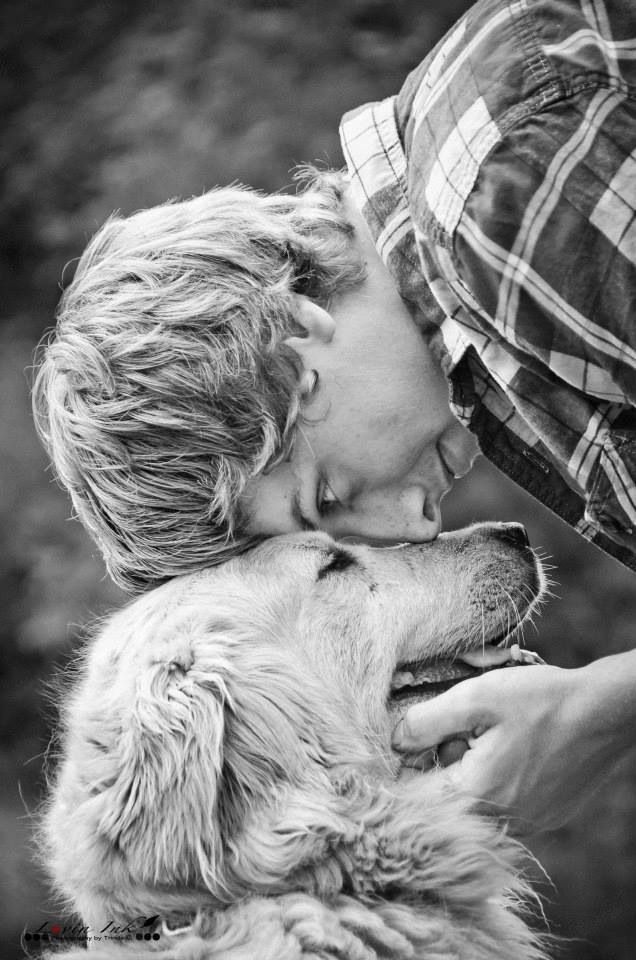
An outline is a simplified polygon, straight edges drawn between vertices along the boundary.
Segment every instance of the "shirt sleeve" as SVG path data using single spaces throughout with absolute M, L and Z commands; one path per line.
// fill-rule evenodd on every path
M 451 258 L 456 292 L 486 335 L 505 340 L 583 394 L 614 403 L 636 405 L 636 103 L 622 90 L 601 84 L 553 103 L 548 109 L 526 117 L 502 138 L 482 165 L 474 187 L 466 201 L 452 237 Z

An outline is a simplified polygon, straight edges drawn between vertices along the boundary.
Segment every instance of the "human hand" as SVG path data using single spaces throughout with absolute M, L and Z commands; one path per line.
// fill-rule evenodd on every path
M 615 702 L 619 686 L 619 712 L 634 714 L 634 662 L 626 685 L 620 657 L 613 657 L 574 671 L 547 665 L 498 669 L 460 683 L 436 698 L 411 707 L 395 730 L 393 746 L 410 755 L 435 746 L 444 770 L 433 775 L 446 775 L 459 789 L 483 801 L 485 810 L 508 817 L 515 832 L 526 833 L 555 828 L 570 819 L 615 762 L 616 756 L 627 744 L 617 732 L 619 724 L 616 714 L 608 715 L 607 701 Z

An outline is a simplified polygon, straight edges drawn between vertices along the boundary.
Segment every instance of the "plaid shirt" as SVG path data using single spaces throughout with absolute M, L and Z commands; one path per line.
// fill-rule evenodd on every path
M 636 570 L 636 7 L 633 0 L 479 0 L 410 76 L 398 96 L 353 110 L 343 118 L 341 135 L 355 199 L 369 224 L 380 253 L 426 333 L 441 332 L 454 413 L 477 434 L 483 453 L 509 476 L 605 550 Z

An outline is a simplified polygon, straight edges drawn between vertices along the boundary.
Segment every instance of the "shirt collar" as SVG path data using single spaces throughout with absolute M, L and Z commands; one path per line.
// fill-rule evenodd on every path
M 434 328 L 440 328 L 448 354 L 444 364 L 447 373 L 451 372 L 464 355 L 469 343 L 458 324 L 445 313 L 434 288 L 427 283 L 419 256 L 416 235 L 408 201 L 407 174 L 407 161 L 396 119 L 396 96 L 364 105 L 345 114 L 340 125 L 341 142 L 348 169 L 351 199 L 365 218 L 380 256 L 393 276 L 403 299 L 418 306 L 421 316 L 415 318 L 425 335 Z

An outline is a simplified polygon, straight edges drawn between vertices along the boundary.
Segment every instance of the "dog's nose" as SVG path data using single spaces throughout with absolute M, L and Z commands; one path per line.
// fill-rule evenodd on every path
M 523 524 L 515 522 L 495 524 L 492 532 L 495 537 L 521 547 L 529 547 L 530 543 L 525 526 Z

